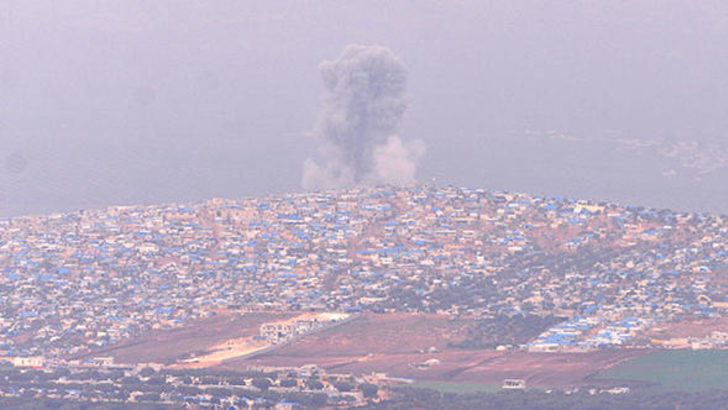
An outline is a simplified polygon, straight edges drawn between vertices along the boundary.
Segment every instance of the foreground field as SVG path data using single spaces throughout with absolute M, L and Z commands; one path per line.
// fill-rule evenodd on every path
M 615 382 L 621 381 L 627 383 L 645 383 L 666 391 L 689 391 L 694 392 L 728 388 L 728 351 L 701 351 L 679 350 L 667 350 L 653 353 L 627 361 L 609 369 L 600 372 L 594 376 L 594 380 L 605 379 Z
M 260 324 L 291 318 L 296 314 L 285 312 L 257 312 L 240 314 L 229 312 L 223 312 L 215 316 L 197 321 L 177 329 L 159 330 L 152 331 L 142 336 L 123 341 L 105 348 L 95 350 L 89 353 L 75 358 L 84 359 L 99 356 L 112 356 L 117 363 L 141 363 L 152 362 L 166 364 L 171 364 L 195 356 L 202 356 L 209 353 L 215 347 L 232 340 L 238 340 L 259 334 Z
M 469 383 L 447 382 L 421 380 L 406 386 L 410 387 L 435 390 L 444 393 L 466 394 L 475 393 L 491 393 L 501 391 L 501 384 Z
M 195 322 L 178 329 L 152 331 L 146 335 L 122 342 L 77 358 L 82 359 L 98 356 L 112 356 L 119 363 L 157 362 L 176 367 L 212 367 L 237 371 L 259 366 L 291 367 L 314 364 L 330 372 L 357 374 L 384 373 L 391 377 L 414 379 L 417 386 L 428 386 L 441 391 L 486 391 L 500 385 L 505 378 L 525 379 L 529 387 L 561 387 L 608 383 L 611 379 L 670 384 L 670 380 L 660 381 L 647 380 L 638 373 L 611 373 L 621 369 L 633 369 L 622 362 L 642 363 L 630 360 L 652 353 L 647 349 L 609 349 L 584 353 L 531 353 L 517 350 L 471 349 L 456 348 L 457 342 L 467 337 L 474 321 L 441 315 L 409 314 L 362 314 L 336 326 L 317 331 L 285 344 L 258 347 L 248 344 L 249 337 L 259 334 L 260 325 L 296 317 L 299 313 L 286 312 L 244 313 L 222 312 L 216 316 Z M 715 368 L 706 374 L 719 374 L 721 369 Z
M 360 317 L 338 327 L 307 336 L 295 342 L 255 357 L 225 361 L 221 367 L 230 370 L 256 366 L 296 366 L 315 364 L 331 372 L 362 374 L 375 372 L 422 381 L 461 383 L 500 384 L 504 378 L 523 378 L 532 387 L 559 387 L 583 384 L 589 375 L 627 360 L 646 354 L 647 350 L 614 349 L 587 353 L 531 353 L 519 351 L 470 350 L 450 348 L 448 342 L 461 339 L 468 322 L 449 319 L 445 316 L 392 314 L 381 315 L 365 314 Z
M 232 369 L 247 365 L 270 366 L 299 366 L 307 364 L 315 364 L 331 372 L 362 374 L 377 372 L 383 372 L 395 377 L 411 378 L 416 380 L 441 381 L 460 383 L 500 384 L 505 378 L 516 378 L 525 379 L 529 387 L 564 387 L 588 384 L 588 376 L 601 370 L 641 355 L 646 351 L 626 350 L 585 353 L 541 353 L 484 351 L 444 352 L 433 354 L 394 354 L 380 353 L 365 357 L 317 355 L 313 352 L 306 356 L 288 356 L 285 347 L 272 353 L 241 361 L 234 361 L 224 364 L 223 368 Z M 429 368 L 418 368 L 416 364 L 435 359 L 439 363 Z M 322 346 L 322 351 L 328 347 Z

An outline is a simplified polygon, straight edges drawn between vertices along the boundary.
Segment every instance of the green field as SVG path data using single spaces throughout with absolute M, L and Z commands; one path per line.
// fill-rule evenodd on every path
M 436 390 L 442 393 L 454 393 L 461 394 L 486 392 L 490 393 L 500 391 L 502 386 L 493 384 L 469 383 L 446 382 L 436 381 L 431 381 L 419 380 L 406 387 L 423 388 Z
M 605 379 L 656 383 L 660 389 L 674 391 L 689 391 L 694 392 L 712 389 L 728 389 L 728 351 L 703 351 L 673 350 L 655 352 L 620 364 L 610 369 L 597 373 L 593 379 Z

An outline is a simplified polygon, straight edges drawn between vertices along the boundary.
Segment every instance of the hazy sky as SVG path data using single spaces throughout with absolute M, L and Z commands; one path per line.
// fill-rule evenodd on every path
M 728 211 L 728 2 L 722 1 L 423 1 L 150 1 L 0 0 L 0 189 L 0 216 L 125 204 L 199 200 L 216 196 L 236 198 L 274 192 L 300 191 L 302 163 L 317 150 L 310 133 L 316 121 L 323 89 L 318 66 L 322 60 L 336 58 L 348 44 L 380 44 L 393 50 L 407 67 L 409 108 L 402 121 L 400 136 L 424 141 L 427 147 L 417 176 L 420 181 L 553 195 L 564 195 L 680 209 Z

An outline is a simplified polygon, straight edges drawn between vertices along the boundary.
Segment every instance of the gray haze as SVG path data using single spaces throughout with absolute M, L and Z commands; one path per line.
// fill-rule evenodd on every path
M 328 189 L 349 187 L 360 183 L 405 185 L 416 182 L 416 165 L 424 150 L 423 143 L 418 140 L 406 144 L 396 133 L 407 106 L 406 97 L 406 68 L 389 48 L 379 46 L 349 45 L 336 61 L 323 61 L 320 67 L 325 89 L 319 123 L 314 134 L 319 140 L 319 159 L 307 159 L 304 164 L 302 185 L 304 189 Z
M 323 164 L 316 129 L 327 95 L 318 70 L 321 60 L 335 61 L 348 44 L 376 44 L 389 48 L 407 68 L 407 109 L 396 132 L 404 139 L 386 146 L 392 156 L 409 148 L 403 141 L 421 140 L 428 146 L 417 171 L 418 181 L 553 195 L 564 195 L 690 210 L 728 211 L 728 135 L 728 2 L 722 1 L 457 1 L 227 1 L 147 0 L 102 1 L 0 0 L 0 212 L 2 216 L 124 204 L 200 200 L 216 196 L 237 197 L 301 190 L 302 165 L 308 157 Z

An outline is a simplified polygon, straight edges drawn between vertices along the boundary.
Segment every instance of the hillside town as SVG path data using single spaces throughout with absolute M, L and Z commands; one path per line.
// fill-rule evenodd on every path
M 415 186 L 407 188 L 359 187 L 350 190 L 273 196 L 238 200 L 217 199 L 188 205 L 122 206 L 60 214 L 18 217 L 0 221 L 0 356 L 60 359 L 136 336 L 154 329 L 172 329 L 215 314 L 220 308 L 244 311 L 414 312 L 433 313 L 478 319 L 520 315 L 554 315 L 565 319 L 517 348 L 536 351 L 589 350 L 651 342 L 637 336 L 651 327 L 688 318 L 720 317 L 728 307 L 725 276 L 728 271 L 728 221 L 724 216 L 674 212 L 562 198 L 550 198 L 466 188 Z

